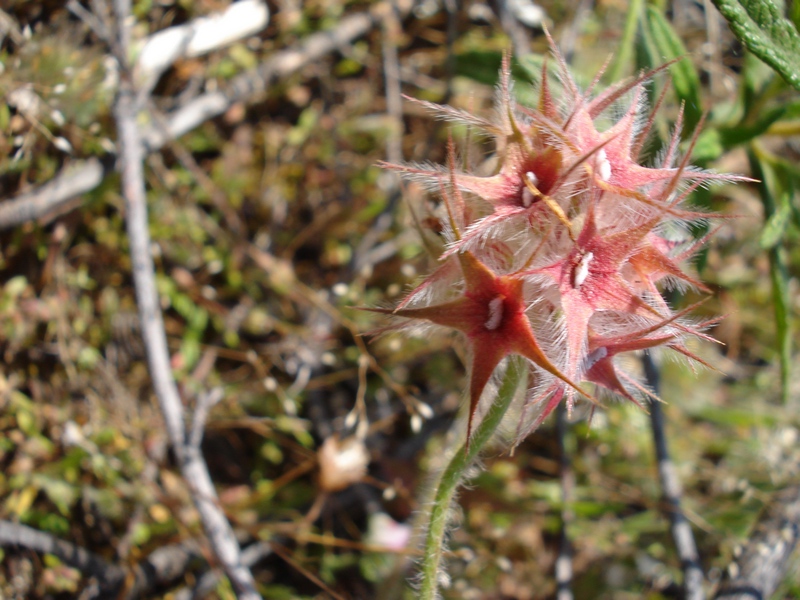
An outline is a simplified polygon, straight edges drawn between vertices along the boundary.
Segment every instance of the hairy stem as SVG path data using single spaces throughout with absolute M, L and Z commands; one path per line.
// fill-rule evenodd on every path
M 495 401 L 469 441 L 469 446 L 465 442 L 454 454 L 438 482 L 430 514 L 421 569 L 422 579 L 419 598 L 423 600 L 434 600 L 437 596 L 440 565 L 444 549 L 444 538 L 448 520 L 448 514 L 457 489 L 465 475 L 465 471 L 471 466 L 487 442 L 491 439 L 514 398 L 524 375 L 527 371 L 525 362 L 517 356 L 511 358 Z

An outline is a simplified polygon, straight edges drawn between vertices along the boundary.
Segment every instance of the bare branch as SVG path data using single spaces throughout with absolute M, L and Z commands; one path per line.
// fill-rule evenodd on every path
M 556 424 L 558 445 L 560 454 L 560 477 L 562 497 L 561 524 L 559 551 L 555 566 L 555 574 L 557 590 L 556 595 L 556 600 L 573 600 L 572 583 L 573 574 L 572 551 L 568 530 L 569 525 L 574 521 L 574 513 L 570 505 L 573 500 L 575 485 L 575 477 L 572 467 L 566 443 L 566 438 L 568 431 L 567 412 L 565 404 L 560 403 L 556 414 L 557 420 Z
M 335 29 L 315 33 L 310 36 L 295 49 L 288 49 L 277 53 L 256 68 L 250 69 L 239 75 L 232 80 L 227 90 L 205 93 L 168 115 L 166 128 L 152 127 L 143 135 L 147 149 L 151 152 L 161 147 L 169 140 L 179 137 L 206 121 L 222 114 L 234 103 L 250 99 L 266 92 L 271 85 L 323 57 L 329 53 L 350 43 L 355 39 L 364 35 L 376 25 L 376 18 L 372 13 L 364 12 L 344 17 Z
M 143 134 L 145 150 L 150 153 L 155 152 L 171 140 L 181 136 L 208 120 L 225 113 L 234 103 L 250 99 L 264 93 L 274 83 L 317 61 L 329 53 L 352 42 L 372 29 L 378 21 L 378 16 L 370 11 L 347 16 L 333 30 L 314 33 L 296 47 L 277 52 L 258 67 L 246 71 L 233 79 L 227 92 L 207 92 L 166 116 L 166 127 L 154 124 Z M 98 176 L 96 170 L 98 162 L 91 162 L 79 165 L 58 175 L 50 182 L 38 189 L 20 196 L 0 205 L 0 231 L 10 229 L 40 216 L 72 198 L 95 188 L 111 168 L 107 168 Z M 401 16 L 408 14 L 411 3 L 405 0 L 397 3 Z M 13 204 L 13 209 L 5 210 L 5 204 Z M 35 203 L 30 198 L 35 198 L 39 201 Z
M 119 567 L 108 563 L 100 557 L 84 549 L 46 533 L 21 524 L 0 520 L 0 547 L 19 547 L 45 554 L 51 554 L 90 577 L 96 577 L 99 582 L 101 592 L 112 593 L 119 590 L 125 579 L 125 571 Z
M 186 445 L 183 406 L 170 369 L 170 360 L 162 316 L 155 285 L 154 268 L 150 249 L 143 167 L 144 152 L 136 123 L 135 92 L 125 81 L 115 108 L 119 134 L 123 192 L 127 211 L 127 229 L 130 243 L 133 272 L 142 331 L 147 351 L 148 365 L 172 446 L 178 459 L 184 479 L 192 486 L 194 500 L 210 542 L 240 598 L 259 599 L 251 572 L 241 564 L 239 548 L 230 526 L 219 505 L 216 492 L 199 449 Z
M 248 600 L 260 599 L 251 572 L 241 562 L 240 549 L 231 527 L 219 505 L 218 498 L 200 450 L 186 443 L 183 405 L 170 369 L 170 360 L 163 320 L 156 287 L 148 223 L 143 161 L 145 154 L 137 122 L 138 111 L 137 92 L 132 81 L 129 65 L 123 64 L 119 93 L 114 108 L 114 114 L 117 124 L 122 190 L 127 213 L 126 218 L 137 303 L 150 373 L 171 444 L 178 460 L 184 478 L 192 488 L 192 496 L 211 545 L 239 597 Z M 129 50 L 130 0 L 114 0 L 123 61 Z
M 101 40 L 107 43 L 111 43 L 111 36 L 105 22 L 98 15 L 82 6 L 78 0 L 70 0 L 67 4 L 67 9 L 72 13 L 83 21 L 97 36 Z
M 199 394 L 192 421 L 189 440 L 189 445 L 198 449 L 202 441 L 205 426 L 210 409 L 220 401 L 223 397 L 223 391 L 221 387 L 216 387 L 211 390 Z
M 660 483 L 673 538 L 681 563 L 684 576 L 683 588 L 685 600 L 703 600 L 705 596 L 703 589 L 704 576 L 692 530 L 680 506 L 682 491 L 680 482 L 668 452 L 663 413 L 660 402 L 652 402 L 650 406 L 650 415 Z M 658 395 L 660 384 L 660 374 L 650 354 L 646 352 L 642 359 L 647 383 L 654 392 Z
M 162 73 L 181 57 L 196 57 L 225 46 L 245 37 L 256 33 L 265 27 L 269 18 L 269 10 L 263 0 L 241 0 L 232 4 L 224 11 L 195 19 L 191 22 L 164 29 L 148 37 L 139 53 L 134 70 L 134 77 L 140 94 L 150 92 Z
M 130 600 L 149 597 L 158 587 L 168 585 L 175 582 L 187 572 L 194 562 L 202 559 L 202 553 L 198 543 L 192 539 L 180 544 L 176 544 L 158 548 L 148 555 L 146 559 L 138 564 L 133 568 L 134 576 L 133 585 L 126 591 L 125 598 Z
M 123 567 L 109 563 L 95 554 L 64 540 L 21 524 L 0 520 L 0 547 L 21 549 L 55 556 L 68 565 L 79 570 L 84 576 L 97 578 L 98 584 L 94 597 L 118 598 L 126 581 L 130 582 L 122 597 L 129 599 L 149 597 L 156 588 L 176 582 L 195 562 L 204 560 L 198 541 L 192 540 L 158 548 L 132 568 L 132 579 L 127 579 L 128 571 Z M 269 555 L 271 548 L 267 542 L 257 542 L 242 552 L 242 562 L 248 566 Z M 219 572 L 210 569 L 201 577 L 198 589 L 209 591 L 208 583 L 215 584 L 219 578 Z
M 99 185 L 107 172 L 102 163 L 96 157 L 88 160 L 72 163 L 51 181 L 29 192 L 24 193 L 11 200 L 0 203 L 0 230 L 12 228 L 40 217 L 56 209 L 65 202 L 91 190 Z
M 177 592 L 174 596 L 175 600 L 192 600 L 206 598 L 214 589 L 220 577 L 220 573 L 212 570 L 205 573 L 199 580 L 193 589 L 186 588 Z M 257 562 L 269 556 L 272 552 L 272 548 L 270 544 L 266 542 L 257 542 L 242 550 L 242 562 L 250 568 Z

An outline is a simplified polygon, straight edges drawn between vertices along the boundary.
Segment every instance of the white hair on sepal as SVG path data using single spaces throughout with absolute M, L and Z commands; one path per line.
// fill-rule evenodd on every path
M 543 232 L 549 235 L 544 239 L 545 243 L 541 247 L 538 252 L 539 257 L 538 262 L 544 265 L 552 264 L 568 255 L 572 250 L 574 243 L 567 235 L 559 236 L 552 235 L 551 230 Z M 531 280 L 538 278 L 544 282 L 552 281 L 546 276 L 542 275 L 530 274 Z
M 605 224 L 618 231 L 638 226 L 664 212 L 658 207 L 638 200 L 634 201 L 617 196 L 612 196 L 618 200 L 613 208 L 609 210 Z
M 420 289 L 419 287 L 410 290 L 412 295 L 405 301 L 404 308 L 415 308 L 429 306 L 439 303 L 447 297 L 450 290 L 449 286 L 443 285 L 436 285 L 440 282 L 433 282 Z
M 427 161 L 415 162 L 405 163 L 397 165 L 393 164 L 388 164 L 384 167 L 399 174 L 403 179 L 417 183 L 427 192 L 437 192 L 440 190 L 442 181 L 449 181 L 450 173 L 446 166 Z
M 639 294 L 639 299 L 641 300 L 656 311 L 651 318 L 654 322 L 672 316 L 672 310 L 666 299 L 653 286 L 653 289 L 642 290 Z M 662 314 L 665 309 L 668 314 Z
M 450 273 L 445 273 L 442 278 L 433 278 L 437 272 L 435 271 L 426 277 L 418 278 L 400 305 L 404 308 L 412 308 L 432 305 L 455 299 L 458 295 L 463 294 L 464 282 L 458 267 L 454 263 Z M 440 270 L 446 267 L 440 266 Z
M 632 130 L 632 136 L 633 140 L 638 139 L 650 119 L 650 108 L 644 84 L 639 84 L 642 89 L 642 93 L 638 95 L 637 104 Z M 633 161 L 639 157 L 631 157 Z
M 696 286 L 684 279 L 671 275 L 667 275 L 658 280 L 658 283 L 663 290 L 668 291 L 674 291 L 680 294 L 684 294 L 689 291 L 696 291 Z
M 579 174 L 577 177 L 573 174 L 559 186 L 558 195 L 553 198 L 566 210 L 571 210 L 573 202 L 580 202 L 582 197 L 586 191 L 581 180 L 584 174 Z
M 506 98 L 500 82 L 495 86 L 494 105 L 494 112 L 496 120 L 500 123 L 509 128 L 512 126 L 509 120 L 511 114 L 516 121 L 518 121 L 518 112 L 516 108 L 516 100 L 514 90 L 514 82 L 513 78 L 509 76 L 508 97 Z
M 435 303 L 436 290 L 432 289 L 433 285 L 428 285 L 420 289 L 418 285 L 409 290 L 408 295 L 404 298 L 403 303 L 404 307 L 412 308 L 431 305 Z M 424 282 L 424 280 L 420 282 L 420 284 Z
M 590 327 L 596 336 L 602 338 L 630 334 L 644 330 L 654 325 L 658 321 L 654 318 L 649 318 L 625 312 L 609 311 L 599 311 L 592 316 L 590 322 Z
M 539 329 L 542 345 L 546 345 L 552 352 L 558 350 L 557 355 L 564 356 L 566 350 L 567 336 L 566 318 L 562 311 L 558 311 L 555 319 L 551 318 L 542 318 L 539 322 Z M 562 368 L 567 365 L 565 360 L 555 362 L 564 362 L 558 367 Z
M 544 246 L 547 244 L 548 240 L 539 236 L 529 236 L 526 240 L 523 235 L 515 253 L 515 264 L 520 268 L 524 267 L 525 271 L 533 270 L 548 264 Z M 530 281 L 527 275 L 522 275 L 526 281 Z
M 500 426 L 500 433 L 505 446 L 509 447 L 512 455 L 516 447 L 533 431 L 531 427 L 546 406 L 546 402 L 536 402 L 536 398 L 542 395 L 549 388 L 560 385 L 560 381 L 549 373 L 539 369 L 532 363 L 526 360 L 527 368 L 525 389 L 512 403 Z
M 691 212 L 687 215 L 683 215 L 667 212 L 664 216 L 664 221 L 672 221 L 688 223 L 701 223 L 708 222 L 720 216 L 711 212 L 705 207 L 697 205 L 690 201 L 692 193 L 696 192 L 700 188 L 695 188 L 692 192 L 687 194 L 687 190 L 673 191 L 666 203 L 679 210 L 683 209 Z M 683 195 L 682 199 L 676 203 L 679 195 Z
M 563 394 L 563 388 L 554 377 L 548 374 L 544 376 L 537 372 L 533 384 L 526 392 L 520 405 L 519 412 L 514 424 L 512 451 L 541 425 L 537 423 L 550 400 L 556 394 Z M 563 398 L 559 401 L 564 402 Z
M 494 370 L 481 395 L 475 410 L 472 423 L 472 432 L 476 431 L 488 412 L 497 400 L 498 392 L 501 386 L 510 362 L 510 357 L 508 356 L 501 360 Z M 468 409 L 459 411 L 458 423 L 457 430 L 466 432 L 469 415 L 469 406 L 470 402 L 467 391 L 468 385 L 464 395 L 463 405 Z M 473 351 L 471 348 L 469 352 L 470 358 L 470 365 Z M 526 359 L 526 363 L 530 364 Z
M 482 219 L 470 225 L 466 230 L 462 232 L 460 239 L 448 240 L 446 253 L 454 254 L 469 251 L 477 254 L 481 252 L 485 246 L 487 239 L 491 238 L 491 231 L 482 230 L 480 227 L 475 226 L 482 221 Z
M 452 332 L 439 325 L 423 320 L 418 320 L 404 319 L 401 317 L 396 317 L 403 320 L 402 326 L 407 336 L 411 338 L 428 339 L 433 335 L 446 335 L 452 337 L 456 335 Z
M 398 315 L 390 314 L 388 317 L 389 324 L 367 332 L 363 334 L 369 337 L 372 341 L 385 340 L 394 334 L 399 334 L 406 338 L 411 338 L 428 339 L 437 332 L 442 332 L 446 330 L 430 322 L 417 320 L 409 320 Z
M 526 281 L 540 289 L 543 296 L 546 294 L 553 305 L 560 305 L 560 294 L 558 291 L 558 286 L 554 284 L 551 278 L 547 275 L 540 273 L 529 273 L 525 275 Z M 548 264 L 554 262 L 547 257 L 543 257 L 543 263 Z M 531 304 L 530 306 L 535 306 L 535 304 Z
M 520 229 L 524 224 L 524 214 L 514 215 L 491 213 L 471 223 L 462 234 L 461 240 L 449 244 L 449 251 L 457 247 L 461 249 L 481 249 L 486 245 L 487 240 L 496 239 L 504 240 L 510 243 L 523 238 L 525 232 Z
M 452 123 L 470 126 L 475 128 L 480 132 L 487 135 L 491 135 L 501 133 L 499 127 L 494 123 L 464 110 L 448 105 L 442 105 L 407 97 L 407 99 L 414 103 L 422 106 L 432 113 L 440 120 Z
M 568 164 L 571 159 L 578 158 L 573 153 L 567 141 L 549 129 L 551 128 L 557 131 L 561 131 L 561 125 L 555 123 L 550 119 L 540 115 L 536 119 L 531 122 L 536 123 L 547 123 L 548 129 L 540 130 L 540 134 L 543 146 L 557 150 L 561 152 L 563 164 Z
M 630 403 L 630 399 L 614 391 L 608 389 L 602 386 L 596 385 L 594 392 L 595 398 L 604 406 L 609 406 Z M 623 373 L 620 369 L 616 369 L 617 373 L 625 391 L 638 400 L 643 394 L 627 385 Z M 591 414 L 590 428 L 594 429 L 596 424 L 595 420 L 598 410 Z
M 604 118 L 610 121 L 613 126 L 619 123 L 628 113 L 635 101 L 633 132 L 635 137 L 640 132 L 648 120 L 649 112 L 649 105 L 644 83 L 643 81 L 629 89 L 613 102 L 607 105 L 596 118 Z
M 553 311 L 547 315 L 545 311 L 535 310 L 527 312 L 531 326 L 535 333 L 538 342 L 542 349 L 554 365 L 560 370 L 565 370 L 567 365 L 567 337 L 566 320 L 561 310 Z
M 568 411 L 566 417 L 569 422 L 573 423 L 590 419 L 592 415 L 597 413 L 597 410 L 602 410 L 594 404 L 587 401 L 582 394 L 571 388 L 566 386 L 564 400 L 561 401 L 566 404 Z M 592 386 L 594 395 L 600 387 Z M 571 413 L 570 410 L 570 402 L 571 404 Z
M 692 223 L 684 219 L 672 218 L 665 218 L 652 230 L 655 235 L 670 243 L 683 243 L 695 241 L 692 232 Z
M 442 228 L 441 235 L 445 242 L 445 246 L 448 247 L 458 244 L 460 236 L 460 233 L 457 234 L 452 227 L 449 218 L 441 218 L 440 223 Z M 455 224 L 461 228 L 461 223 Z
M 687 338 L 675 344 L 670 344 L 663 348 L 662 357 L 664 362 L 668 362 L 677 365 L 681 368 L 687 368 L 696 376 L 702 371 L 714 369 L 703 362 L 694 359 L 678 350 L 677 348 L 681 347 L 691 351 L 686 347 L 691 338 Z

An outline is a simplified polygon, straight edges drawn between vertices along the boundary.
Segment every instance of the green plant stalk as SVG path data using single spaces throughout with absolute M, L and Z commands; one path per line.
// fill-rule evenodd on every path
M 791 359 L 792 353 L 792 333 L 790 323 L 790 307 L 788 283 L 789 276 L 784 254 L 779 244 L 769 250 L 770 270 L 774 307 L 776 318 L 781 377 L 781 398 L 784 405 L 788 405 L 790 401 L 790 390 L 792 363 Z
M 527 370 L 525 360 L 515 355 L 510 360 L 496 400 L 482 421 L 475 430 L 467 448 L 466 442 L 457 450 L 444 471 L 438 483 L 429 519 L 421 569 L 422 579 L 419 598 L 423 600 L 434 600 L 437 595 L 440 565 L 444 549 L 444 540 L 448 519 L 448 513 L 457 489 L 464 476 L 465 471 L 470 467 L 480 452 L 492 437 L 515 397 L 523 377 Z
M 630 2 L 622 36 L 610 70 L 607 79 L 608 82 L 615 82 L 620 81 L 627 66 L 633 64 L 634 47 L 636 39 L 637 28 L 642 12 L 642 0 L 632 0 Z
M 790 298 L 788 284 L 789 276 L 784 253 L 779 239 L 767 249 L 770 263 L 770 276 L 776 327 L 777 345 L 780 360 L 781 382 L 781 398 L 784 405 L 788 404 L 792 365 L 792 331 L 790 313 Z M 761 161 L 767 162 L 769 158 L 759 143 L 750 144 L 748 156 L 753 176 L 760 180 L 758 187 L 764 208 L 766 224 L 778 209 L 777 200 L 770 184 L 777 185 L 773 178 Z
M 696 70 L 687 55 L 687 51 L 680 37 L 666 18 L 661 10 L 650 5 L 645 8 L 642 31 L 645 43 L 651 47 L 650 52 L 658 61 L 679 59 L 669 66 L 673 90 L 678 100 L 684 104 L 684 116 L 683 137 L 689 137 L 693 133 L 701 118 L 703 111 L 700 90 L 700 81 Z

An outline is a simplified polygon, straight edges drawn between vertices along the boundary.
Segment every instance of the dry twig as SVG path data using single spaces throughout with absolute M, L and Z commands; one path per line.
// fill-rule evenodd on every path
M 68 565 L 79 570 L 83 575 L 95 579 L 97 583 L 95 589 L 87 597 L 132 599 L 149 597 L 158 587 L 170 584 L 183 575 L 195 560 L 202 559 L 198 544 L 193 540 L 158 548 L 132 568 L 132 577 L 128 577 L 127 570 L 69 542 L 21 524 L 0 520 L 0 547 L 21 548 L 43 554 L 53 555 Z M 250 547 L 243 557 L 247 564 L 252 564 L 254 556 L 261 558 L 265 555 L 264 542 Z M 254 553 L 253 549 L 259 549 L 258 554 Z M 120 596 L 125 586 L 124 595 Z
M 684 576 L 683 588 L 685 600 L 703 600 L 705 596 L 703 589 L 704 576 L 692 530 L 680 506 L 682 490 L 674 465 L 669 456 L 665 432 L 664 418 L 660 403 L 652 402 L 650 406 L 650 416 L 660 483 L 673 538 L 681 563 Z M 658 395 L 660 385 L 660 374 L 650 354 L 646 352 L 643 358 L 643 362 L 647 384 Z
M 125 572 L 122 568 L 108 563 L 100 557 L 84 549 L 46 533 L 24 525 L 2 520 L 0 524 L 0 547 L 19 547 L 45 554 L 53 555 L 82 572 L 85 576 L 97 578 L 99 586 L 98 593 L 111 595 L 118 591 L 125 579 Z
M 557 590 L 556 595 L 557 600 L 573 600 L 574 596 L 571 589 L 573 575 L 572 550 L 568 532 L 568 527 L 574 519 L 574 513 L 570 505 L 573 499 L 575 484 L 575 478 L 566 444 L 566 438 L 569 427 L 565 405 L 560 403 L 556 415 L 557 419 L 556 426 L 558 443 L 560 455 L 560 476 L 562 499 L 560 540 L 559 551 L 555 567 L 555 574 Z
M 221 115 L 237 102 L 250 100 L 266 92 L 271 85 L 369 32 L 379 22 L 381 11 L 355 13 L 343 18 L 336 28 L 311 35 L 296 47 L 277 52 L 258 67 L 246 71 L 233 79 L 227 90 L 205 93 L 168 115 L 164 127 L 154 124 L 143 133 L 145 151 L 151 153 L 210 119 Z M 7 230 L 46 214 L 70 199 L 92 190 L 113 170 L 111 165 L 102 165 L 99 161 L 92 160 L 73 164 L 46 184 L 0 205 L 0 230 Z M 401 16 L 408 14 L 412 2 L 405 0 L 396 4 Z
M 184 478 L 190 484 L 194 502 L 212 547 L 240 598 L 254 600 L 259 598 L 253 577 L 248 568 L 242 564 L 239 545 L 219 504 L 218 498 L 200 449 L 188 442 L 185 429 L 183 405 L 170 369 L 170 360 L 163 320 L 156 287 L 148 224 L 143 162 L 145 153 L 137 121 L 139 105 L 129 66 L 123 59 L 128 55 L 130 0 L 115 0 L 115 9 L 122 55 L 118 57 L 123 67 L 119 93 L 113 109 L 119 137 L 119 160 L 122 178 L 122 189 L 127 213 L 126 217 L 137 303 L 150 373 L 170 440 Z

